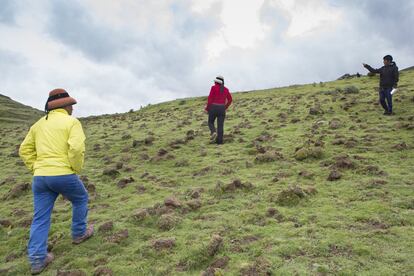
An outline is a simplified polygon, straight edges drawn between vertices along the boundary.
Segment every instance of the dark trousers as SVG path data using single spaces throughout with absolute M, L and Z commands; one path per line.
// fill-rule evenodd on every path
M 217 141 L 216 139 L 217 144 L 222 144 L 223 142 L 224 124 L 226 111 L 225 110 L 225 105 L 218 105 L 214 104 L 210 106 L 209 112 L 208 123 L 211 134 L 215 132 L 216 132 L 215 123 L 216 117 L 217 119 Z
M 379 97 L 380 103 L 386 112 L 392 112 L 392 96 L 391 94 L 392 88 L 380 88 L 379 93 Z

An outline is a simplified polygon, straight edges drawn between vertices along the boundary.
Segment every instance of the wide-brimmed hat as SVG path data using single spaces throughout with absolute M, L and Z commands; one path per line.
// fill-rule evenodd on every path
M 223 76 L 219 76 L 221 75 L 217 76 L 214 80 L 214 82 L 221 84 L 224 84 L 224 80 Z
M 68 106 L 76 104 L 77 102 L 74 98 L 70 97 L 67 91 L 61 88 L 57 88 L 49 92 L 49 96 L 45 106 L 45 111 L 50 111 L 58 108 L 62 108 Z

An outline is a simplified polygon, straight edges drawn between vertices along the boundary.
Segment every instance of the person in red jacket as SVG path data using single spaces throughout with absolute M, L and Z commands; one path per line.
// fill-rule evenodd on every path
M 214 81 L 215 83 L 211 88 L 207 104 L 205 110 L 209 114 L 208 120 L 208 124 L 211 134 L 211 141 L 214 141 L 218 144 L 223 144 L 224 122 L 227 108 L 231 105 L 232 101 L 232 97 L 228 89 L 224 85 L 224 78 L 221 76 L 217 76 Z M 215 122 L 217 117 L 217 131 L 216 133 Z

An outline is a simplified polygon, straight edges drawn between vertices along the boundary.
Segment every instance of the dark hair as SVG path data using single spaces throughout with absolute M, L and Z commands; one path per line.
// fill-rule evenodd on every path
M 387 55 L 382 58 L 385 60 L 387 60 L 391 62 L 393 61 L 393 57 L 391 55 Z
M 224 83 L 222 84 L 220 84 L 220 93 L 223 93 L 224 91 Z

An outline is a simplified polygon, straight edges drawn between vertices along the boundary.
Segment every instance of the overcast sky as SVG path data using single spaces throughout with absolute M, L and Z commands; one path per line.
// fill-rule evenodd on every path
M 140 0 L 35 0 L 0 0 L 0 92 L 24 104 L 43 109 L 49 91 L 58 87 L 64 88 L 79 102 L 75 107 L 75 117 L 108 113 L 123 112 L 143 106 L 184 97 L 207 95 L 216 75 L 223 75 L 227 86 L 232 92 L 333 80 L 346 73 L 367 73 L 360 63 L 365 62 L 376 68 L 382 66 L 382 56 L 391 53 L 400 69 L 414 65 L 414 1 L 410 0 L 167 0 L 148 1 Z

